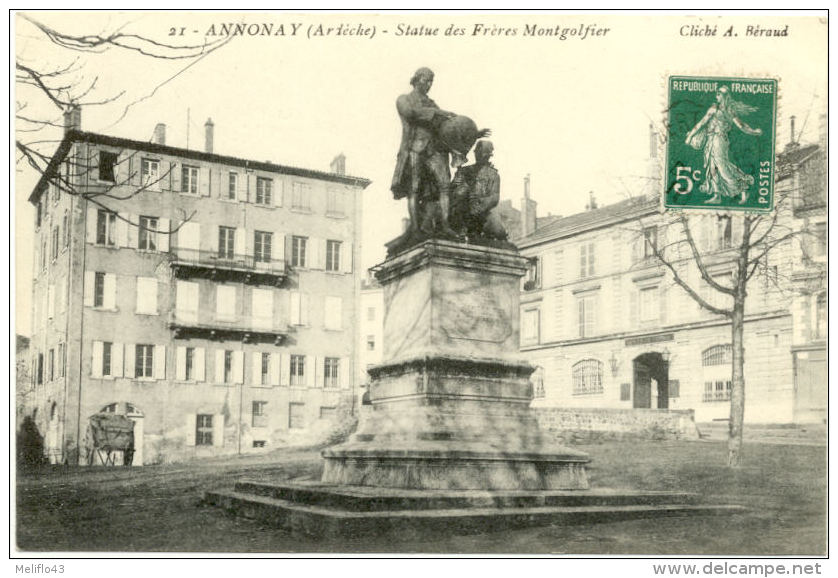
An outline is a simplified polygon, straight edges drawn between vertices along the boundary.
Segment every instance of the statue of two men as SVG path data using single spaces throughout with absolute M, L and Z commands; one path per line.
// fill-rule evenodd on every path
M 466 155 L 478 139 L 490 135 L 489 129 L 478 130 L 472 120 L 441 109 L 427 96 L 435 78 L 433 72 L 425 67 L 418 69 L 411 80 L 413 91 L 399 97 L 396 104 L 402 125 L 402 137 L 391 187 L 395 199 L 407 197 L 411 228 L 395 243 L 399 246 L 407 246 L 423 238 L 434 236 L 460 241 L 465 236 L 485 236 L 500 239 L 507 238 L 499 219 L 490 215 L 499 198 L 499 176 L 489 162 L 492 152 L 492 144 L 481 140 L 477 164 L 460 168 L 452 184 L 449 167 L 449 157 L 453 154 L 452 166 L 459 168 L 465 161 Z

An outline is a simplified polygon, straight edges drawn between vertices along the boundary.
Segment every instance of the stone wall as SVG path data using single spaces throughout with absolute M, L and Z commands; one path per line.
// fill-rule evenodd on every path
M 532 410 L 535 414 L 541 429 L 549 435 L 553 435 L 564 442 L 603 439 L 699 439 L 699 434 L 695 424 L 693 410 L 621 409 L 597 408 L 576 408 L 534 407 Z

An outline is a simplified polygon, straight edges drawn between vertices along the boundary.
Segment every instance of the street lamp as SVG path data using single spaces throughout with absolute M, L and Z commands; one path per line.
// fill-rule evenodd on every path
M 671 352 L 665 347 L 661 353 L 662 359 L 665 364 L 669 364 L 671 357 Z

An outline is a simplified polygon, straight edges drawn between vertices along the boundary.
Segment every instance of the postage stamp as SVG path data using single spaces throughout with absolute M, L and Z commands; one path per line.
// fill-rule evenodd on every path
M 668 82 L 668 131 L 666 147 L 664 206 L 668 209 L 699 209 L 766 212 L 773 209 L 775 133 L 778 83 L 776 79 L 755 78 L 671 76 Z

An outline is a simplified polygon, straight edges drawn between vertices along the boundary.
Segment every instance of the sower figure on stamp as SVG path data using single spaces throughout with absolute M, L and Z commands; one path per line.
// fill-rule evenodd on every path
M 484 240 L 507 241 L 507 234 L 494 208 L 498 205 L 500 196 L 500 178 L 498 172 L 490 162 L 494 149 L 491 141 L 481 140 L 475 145 L 475 164 L 462 167 L 458 170 L 452 182 L 452 223 L 457 230 L 464 230 L 469 242 Z
M 459 239 L 459 235 L 449 226 L 450 198 L 450 185 L 449 155 L 454 152 L 456 166 L 462 163 L 468 151 L 477 139 L 490 133 L 487 129 L 477 131 L 473 121 L 441 109 L 427 95 L 433 83 L 434 75 L 430 68 L 419 68 L 411 80 L 413 91 L 398 98 L 396 104 L 402 125 L 402 137 L 391 187 L 395 199 L 407 197 L 410 220 L 410 230 L 393 246 L 406 246 L 419 238 L 433 234 L 450 239 Z M 467 138 L 461 140 L 467 148 L 452 144 L 452 139 L 445 140 L 441 133 L 448 132 L 455 136 L 462 136 L 461 125 L 472 127 Z M 443 130 L 443 125 L 450 120 L 468 121 L 450 123 L 447 131 Z

